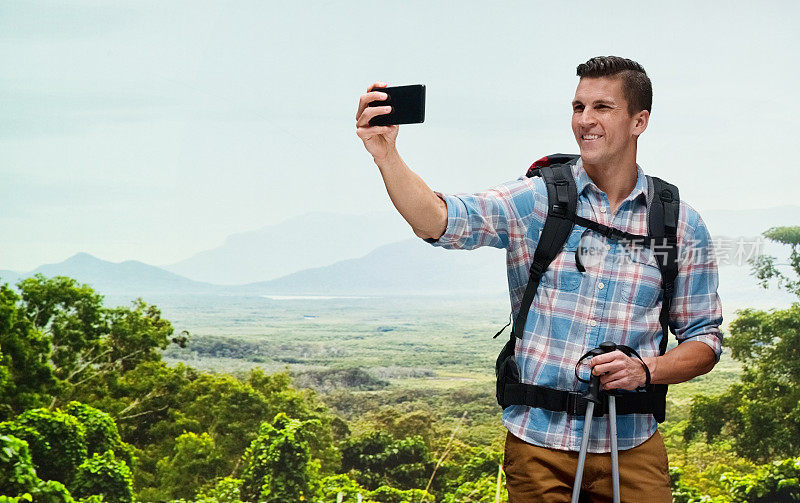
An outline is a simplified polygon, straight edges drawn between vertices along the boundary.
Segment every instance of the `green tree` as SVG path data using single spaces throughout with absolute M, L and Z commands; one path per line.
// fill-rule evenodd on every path
M 503 458 L 503 454 L 484 447 L 479 447 L 473 449 L 471 458 L 465 463 L 457 480 L 457 484 L 461 485 L 466 482 L 479 480 L 479 479 L 496 477 L 498 471 L 498 467 L 502 464 Z
M 173 336 L 173 328 L 169 321 L 162 318 L 159 309 L 137 298 L 130 307 L 104 308 L 103 297 L 86 284 L 80 284 L 71 278 L 61 276 L 47 278 L 40 274 L 20 281 L 17 285 L 21 293 L 18 309 L 49 346 L 49 351 L 44 347 L 39 347 L 38 355 L 50 363 L 51 371 L 58 383 L 58 391 L 53 398 L 57 401 L 76 399 L 90 403 L 104 395 L 108 380 L 131 370 L 141 363 L 161 361 L 161 352 L 171 342 L 185 345 L 187 336 L 185 332 L 178 336 Z
M 419 435 L 430 446 L 437 436 L 437 432 L 435 428 L 436 422 L 434 413 L 424 410 L 414 410 L 407 412 L 403 412 L 392 406 L 383 406 L 379 410 L 364 414 L 357 427 L 357 431 L 383 431 L 389 433 L 395 438 L 404 438 Z
M 8 419 L 27 409 L 43 406 L 49 402 L 56 383 L 52 368 L 49 364 L 50 344 L 48 338 L 37 329 L 20 306 L 21 297 L 3 283 L 0 287 L 0 395 L 2 399 L 0 406 L 0 420 Z
M 121 439 L 117 425 L 111 416 L 107 413 L 85 404 L 74 401 L 68 404 L 62 411 L 76 418 L 84 426 L 87 451 L 88 455 L 105 453 L 107 451 L 112 451 L 116 457 L 125 462 L 129 467 L 133 467 L 133 448 Z
M 457 486 L 456 490 L 446 494 L 442 500 L 442 503 L 472 503 L 495 502 L 497 491 L 496 473 L 494 477 L 488 477 L 467 481 Z M 500 502 L 508 502 L 508 495 L 504 485 L 501 485 Z
M 429 450 L 422 438 L 418 436 L 401 439 L 396 439 L 390 434 L 379 431 L 345 441 L 341 448 L 342 456 L 342 471 L 347 472 L 362 485 L 372 490 L 382 485 L 388 485 L 402 489 L 425 488 L 434 466 Z
M 10 435 L 0 435 L 0 494 L 13 495 L 30 491 L 41 482 L 36 474 L 29 451 L 27 442 Z
M 369 490 L 360 485 L 354 480 L 346 475 L 342 474 L 338 474 L 325 477 L 320 482 L 320 492 L 321 498 L 324 503 L 337 503 L 338 493 L 342 493 L 342 503 L 357 503 L 359 494 L 363 496 L 369 493 Z
M 176 439 L 173 457 L 165 458 L 158 462 L 157 468 L 162 488 L 173 498 L 190 498 L 195 495 L 197 489 L 220 476 L 225 465 L 222 457 L 216 448 L 213 438 L 209 434 L 205 433 L 198 435 L 194 433 L 184 433 Z
M 784 226 L 771 228 L 763 233 L 766 238 L 772 241 L 790 246 L 789 261 L 786 265 L 791 269 L 792 273 L 781 271 L 778 266 L 776 257 L 767 255 L 760 255 L 750 262 L 754 268 L 754 274 L 759 280 L 762 287 L 767 288 L 771 280 L 777 281 L 778 287 L 800 297 L 800 226 Z
M 164 362 L 145 362 L 122 375 L 109 375 L 107 393 L 93 405 L 110 413 L 116 420 L 122 439 L 136 448 L 137 463 L 134 475 L 134 486 L 138 499 L 145 501 L 163 500 L 167 495 L 159 488 L 160 484 L 157 473 L 157 462 L 173 453 L 175 438 L 185 431 L 201 431 L 197 421 L 187 417 L 180 412 L 186 404 L 181 402 L 182 390 L 193 380 L 198 378 L 200 372 L 181 364 L 174 367 L 167 366 Z
M 430 494 L 420 489 L 401 490 L 390 486 L 381 486 L 367 494 L 367 498 L 370 502 L 391 503 L 416 503 L 422 501 L 426 501 L 431 503 L 435 502 L 435 498 Z
M 312 457 L 319 460 L 322 465 L 321 473 L 327 475 L 334 474 L 334 468 L 340 464 L 340 454 L 334 445 L 332 429 L 336 418 L 330 414 L 327 406 L 321 401 L 313 390 L 307 389 L 297 389 L 293 384 L 288 371 L 279 372 L 268 374 L 259 369 L 254 369 L 249 374 L 246 382 L 266 398 L 268 405 L 268 414 L 264 417 L 272 417 L 282 411 L 290 417 L 303 421 L 312 420 L 306 427 L 311 435 L 307 435 Z
M 100 341 L 103 334 L 107 332 L 107 324 L 103 316 L 102 297 L 87 285 L 79 285 L 74 279 L 65 277 L 46 278 L 40 273 L 34 277 L 21 280 L 18 285 L 22 298 L 22 307 L 28 318 L 36 328 L 46 333 L 52 346 L 50 358 L 57 377 L 62 380 L 68 380 L 89 362 L 101 350 Z
M 0 435 L 0 495 L 0 502 L 15 503 L 21 501 L 51 503 L 70 503 L 74 500 L 62 483 L 55 481 L 42 481 L 36 474 L 30 454 L 27 442 L 10 435 Z
M 746 475 L 728 474 L 722 476 L 723 484 L 727 486 L 731 496 L 731 501 L 738 503 L 787 503 L 800 501 L 800 457 L 796 457 L 774 462 L 760 467 L 755 473 Z
M 195 498 L 195 503 L 242 503 L 241 496 L 241 488 L 243 480 L 230 477 L 225 477 L 217 481 L 213 487 L 199 491 Z
M 682 468 L 670 466 L 669 471 L 673 499 L 673 503 L 691 503 L 700 499 L 701 495 L 698 489 L 690 485 L 686 484 L 683 478 L 684 472 Z
M 180 402 L 184 404 L 180 409 L 180 415 L 197 423 L 196 432 L 207 432 L 213 439 L 223 456 L 229 471 L 254 439 L 264 418 L 273 417 L 281 410 L 272 409 L 269 397 L 258 391 L 249 384 L 229 375 L 200 374 L 196 379 L 186 385 L 180 392 Z
M 38 476 L 45 480 L 54 480 L 69 485 L 78 467 L 87 457 L 85 434 L 85 428 L 75 417 L 57 410 L 53 411 L 45 409 L 31 409 L 20 414 L 15 420 L 0 423 L 0 433 L 13 435 L 29 443 L 33 462 Z
M 311 458 L 311 453 L 308 441 L 310 434 L 308 427 L 315 420 L 301 421 L 289 418 L 285 413 L 278 413 L 272 424 L 262 423 L 258 436 L 247 450 L 243 458 L 244 462 L 242 496 L 244 500 L 271 503 L 294 503 L 305 500 L 311 501 L 318 494 L 318 478 L 319 463 Z
M 730 325 L 730 335 L 724 343 L 731 349 L 732 357 L 742 362 L 743 370 L 740 380 L 719 396 L 696 399 L 691 411 L 690 427 L 686 431 L 687 439 L 702 431 L 709 440 L 723 431 L 732 438 L 737 452 L 740 456 L 761 463 L 792 456 L 800 451 L 800 303 L 794 303 L 790 308 L 781 310 L 773 309 L 769 311 L 746 309 L 737 312 L 738 316 Z M 765 287 L 769 279 L 778 279 L 779 287 L 799 295 L 798 281 L 778 269 L 775 258 L 762 256 L 753 262 L 755 273 Z M 800 227 L 781 227 L 771 229 L 763 234 L 769 239 L 790 245 L 791 250 L 789 265 L 795 275 L 800 277 Z
M 110 353 L 107 360 L 114 369 L 120 372 L 127 372 L 143 362 L 153 362 L 161 360 L 161 350 L 165 349 L 172 342 L 180 345 L 185 344 L 187 332 L 178 337 L 172 337 L 174 330 L 170 322 L 161 317 L 161 312 L 156 306 L 147 304 L 141 299 L 137 299 L 132 302 L 132 307 L 118 307 L 107 311 L 110 328 L 104 345 Z
M 131 472 L 129 467 L 124 461 L 116 459 L 113 451 L 107 451 L 102 454 L 94 453 L 91 458 L 84 461 L 80 466 L 71 487 L 74 496 L 83 498 L 95 495 L 102 496 L 105 501 L 113 502 L 128 503 L 133 501 L 133 489 Z

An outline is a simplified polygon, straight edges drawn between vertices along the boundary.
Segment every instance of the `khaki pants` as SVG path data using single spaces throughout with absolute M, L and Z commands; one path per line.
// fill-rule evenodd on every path
M 506 437 L 504 467 L 510 503 L 543 503 L 570 502 L 579 452 L 543 448 L 529 444 L 509 433 Z M 635 448 L 619 451 L 620 486 L 621 502 L 672 503 L 666 448 L 658 431 L 652 437 Z M 587 453 L 582 481 L 581 502 L 612 502 L 611 453 L 599 454 Z

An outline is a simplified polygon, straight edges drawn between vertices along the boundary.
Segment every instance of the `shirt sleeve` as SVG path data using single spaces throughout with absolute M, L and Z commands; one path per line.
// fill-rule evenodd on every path
M 447 226 L 443 235 L 438 239 L 429 238 L 424 240 L 435 246 L 451 249 L 462 249 L 469 250 L 484 246 L 499 248 L 508 248 L 510 236 L 519 236 L 524 234 L 526 217 L 533 213 L 534 201 L 532 186 L 528 180 L 522 178 L 515 181 L 500 185 L 484 192 L 472 194 L 451 194 L 435 193 L 447 204 Z
M 675 334 L 679 344 L 691 340 L 705 343 L 713 350 L 718 362 L 722 351 L 722 335 L 719 328 L 722 322 L 722 309 L 717 290 L 719 281 L 717 263 L 710 235 L 702 219 L 694 210 L 689 208 L 686 227 L 690 230 L 685 235 L 685 239 L 679 245 L 679 271 L 675 281 L 675 293 L 670 312 L 670 325 Z

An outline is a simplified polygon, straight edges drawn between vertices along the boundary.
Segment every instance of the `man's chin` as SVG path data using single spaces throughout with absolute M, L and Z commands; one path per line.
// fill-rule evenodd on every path
M 580 153 L 583 164 L 596 164 L 601 158 L 598 152 L 587 149 L 580 149 Z

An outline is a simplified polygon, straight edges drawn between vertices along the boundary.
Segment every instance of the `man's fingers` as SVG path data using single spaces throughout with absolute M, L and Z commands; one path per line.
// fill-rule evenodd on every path
M 379 87 L 386 87 L 386 85 L 381 83 L 376 83 L 368 88 L 367 92 L 360 97 L 356 117 L 356 121 L 363 111 L 368 105 L 371 101 L 382 101 L 388 98 L 388 94 L 378 91 L 380 90 L 372 90 L 379 84 L 383 85 Z
M 383 82 L 375 82 L 367 88 L 367 92 L 369 92 L 373 90 L 374 88 L 379 87 L 387 87 L 387 84 Z
M 622 352 L 617 350 L 609 353 L 605 353 L 594 356 L 589 361 L 590 366 L 593 366 L 607 363 L 612 361 L 619 357 L 620 354 L 624 356 Z
M 367 127 L 371 118 L 377 115 L 386 114 L 391 111 L 391 106 L 383 106 L 379 107 L 371 107 L 368 109 L 363 111 L 357 119 L 357 127 Z
M 628 357 L 618 350 L 612 352 L 599 355 L 592 357 L 589 363 L 593 370 L 593 375 L 600 375 L 617 367 L 614 363 L 619 362 L 623 362 Z M 599 369 L 599 372 L 594 372 L 594 369 Z
M 373 91 L 365 94 L 360 97 L 358 108 L 356 116 L 356 120 L 358 120 L 360 116 L 368 106 L 370 102 L 375 101 L 381 101 L 385 100 L 388 96 L 388 94 L 377 91 Z
M 608 363 L 599 364 L 594 367 L 591 374 L 598 375 L 603 375 L 608 373 L 616 368 L 613 361 Z
M 366 140 L 374 136 L 391 132 L 393 126 L 371 126 L 367 127 L 357 127 L 357 134 L 362 140 Z

